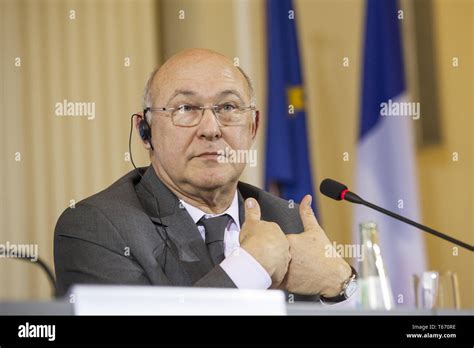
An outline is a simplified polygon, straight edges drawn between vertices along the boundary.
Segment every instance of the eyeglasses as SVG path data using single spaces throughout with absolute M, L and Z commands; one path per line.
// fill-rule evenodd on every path
M 201 121 L 206 109 L 210 109 L 213 113 L 220 125 L 225 126 L 238 126 L 245 125 L 246 121 L 244 114 L 249 111 L 253 111 L 257 108 L 253 105 L 245 107 L 240 107 L 232 103 L 222 103 L 224 104 L 215 105 L 206 107 L 202 106 L 186 104 L 180 105 L 176 107 L 164 108 L 166 107 L 158 108 L 149 108 L 144 109 L 144 116 L 148 112 L 165 112 L 171 116 L 172 122 L 175 126 L 190 127 L 198 125 Z

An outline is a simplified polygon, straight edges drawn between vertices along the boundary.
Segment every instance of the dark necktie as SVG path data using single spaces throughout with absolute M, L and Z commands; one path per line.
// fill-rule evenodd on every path
M 205 229 L 205 242 L 210 255 L 214 265 L 218 265 L 223 261 L 225 257 L 224 252 L 224 235 L 225 229 L 228 224 L 229 220 L 229 215 L 225 214 L 220 216 L 207 219 L 204 217 L 198 222 L 203 225 Z

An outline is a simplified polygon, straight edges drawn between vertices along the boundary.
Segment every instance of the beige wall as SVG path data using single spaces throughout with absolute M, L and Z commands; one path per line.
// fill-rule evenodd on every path
M 157 8 L 151 0 L 131 1 L 11 1 L 1 1 L 1 61 L 2 83 L 1 118 L 1 224 L 0 240 L 15 243 L 34 243 L 39 245 L 39 254 L 52 266 L 52 239 L 54 226 L 59 215 L 73 200 L 77 201 L 102 189 L 131 169 L 131 163 L 124 160 L 128 147 L 129 118 L 131 113 L 140 109 L 140 98 L 146 76 L 157 62 L 159 43 L 156 27 Z M 33 265 L 15 260 L 0 259 L 0 299 L 46 298 L 51 293 L 46 278 Z M 96 115 L 93 121 L 83 117 L 55 117 L 55 103 L 64 101 L 95 101 Z M 146 157 L 135 137 L 134 145 L 136 162 L 147 164 Z M 14 57 L 21 57 L 21 67 L 14 67 Z M 130 57 L 131 66 L 124 67 L 124 57 Z M 21 161 L 15 161 L 15 152 L 21 152 Z M 69 19 L 71 9 L 75 11 L 75 20 Z
M 444 139 L 440 146 L 424 149 L 419 152 L 420 184 L 423 201 L 423 217 L 425 223 L 469 243 L 474 244 L 474 199 L 473 144 L 474 130 L 473 126 L 474 104 L 474 72 L 473 68 L 474 56 L 474 2 L 462 0 L 447 1 L 437 0 L 434 4 L 435 38 L 437 66 L 435 70 L 438 78 L 440 112 Z M 473 253 L 462 249 L 456 250 L 448 243 L 428 236 L 427 241 L 430 268 L 443 271 L 453 271 L 458 274 L 461 292 L 461 303 L 463 307 L 474 308 L 474 301 L 472 297 L 474 290 L 474 264 Z M 452 66 L 452 57 L 459 57 L 460 66 L 456 68 Z M 459 160 L 453 161 L 453 152 L 458 152 Z
M 361 1 L 323 1 L 301 0 L 296 2 L 299 18 L 298 26 L 306 89 L 306 103 L 309 114 L 308 122 L 312 154 L 313 171 L 316 175 L 313 187 L 318 188 L 321 180 L 328 177 L 338 179 L 350 185 L 353 179 L 352 174 L 355 168 L 355 144 L 357 133 L 357 121 L 359 113 L 359 80 L 361 60 L 360 51 L 364 9 Z M 323 225 L 329 237 L 339 243 L 351 243 L 352 214 L 351 205 L 336 204 L 319 195 L 318 200 Z M 346 56 L 349 60 L 349 67 L 343 66 L 343 60 Z M 343 154 L 349 152 L 349 161 L 344 161 Z
M 106 186 L 132 166 L 124 158 L 128 141 L 129 113 L 137 109 L 144 79 L 159 59 L 189 47 L 205 47 L 217 50 L 231 58 L 239 58 L 240 64 L 254 79 L 259 107 L 262 111 L 263 121 L 255 146 L 258 150 L 259 166 L 245 171 L 244 180 L 261 186 L 264 149 L 266 86 L 266 37 L 264 0 L 163 0 L 156 5 L 151 1 L 43 1 L 43 7 L 32 1 L 2 1 L 2 75 L 2 173 L 1 240 L 39 243 L 41 255 L 52 265 L 52 232 L 56 219 L 71 199 L 79 200 Z M 350 184 L 353 179 L 359 98 L 361 51 L 364 15 L 363 2 L 358 0 L 295 0 L 306 93 L 315 188 L 323 177 L 336 177 Z M 472 2 L 435 0 L 435 11 L 437 68 L 444 141 L 440 147 L 418 150 L 423 218 L 424 222 L 473 244 L 473 182 L 472 177 L 473 53 Z M 49 297 L 47 282 L 31 266 L 3 259 L 0 265 L 0 279 L 7 281 L 0 289 L 0 299 Z M 455 271 L 459 274 L 463 307 L 472 307 L 472 257 L 462 250 L 455 258 L 449 245 L 427 236 L 430 268 Z M 330 238 L 348 244 L 351 239 L 351 209 L 349 205 L 337 205 L 319 197 L 323 223 Z M 53 104 L 63 99 L 96 101 L 97 115 L 95 121 L 55 117 Z M 416 67 L 408 53 L 409 88 L 416 97 Z M 134 152 L 138 163 L 147 164 L 146 156 L 135 137 Z M 456 70 L 449 66 L 451 55 L 460 55 L 462 66 Z M 66 17 L 70 8 L 77 8 L 77 19 L 72 22 Z M 13 68 L 12 58 L 22 56 L 22 68 Z M 123 59 L 126 55 L 132 58 L 132 67 L 123 68 Z M 450 160 L 452 151 L 460 152 L 460 161 L 455 163 Z M 22 151 L 22 162 L 14 162 L 15 151 Z M 349 57 L 350 67 L 342 67 L 343 57 Z M 350 162 L 342 160 L 345 151 L 350 153 Z M 179 10 L 184 10 L 185 19 L 179 19 Z M 410 31 L 408 23 L 404 23 L 405 34 Z

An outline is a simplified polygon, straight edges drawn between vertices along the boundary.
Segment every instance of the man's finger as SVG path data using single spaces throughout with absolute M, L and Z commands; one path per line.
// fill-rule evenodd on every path
M 245 219 L 248 220 L 255 221 L 259 221 L 261 217 L 261 214 L 260 207 L 257 201 L 253 198 L 249 198 L 245 200 Z
M 312 209 L 311 205 L 312 199 L 311 195 L 306 195 L 303 199 L 300 204 L 299 211 L 302 222 L 304 227 L 304 231 L 307 231 L 312 229 L 319 228 L 319 225 Z

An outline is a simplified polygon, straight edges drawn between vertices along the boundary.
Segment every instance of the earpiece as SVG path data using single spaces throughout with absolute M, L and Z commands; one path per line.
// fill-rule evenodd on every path
M 150 141 L 151 135 L 151 131 L 148 122 L 144 119 L 140 121 L 139 125 L 139 129 L 140 137 L 141 137 L 143 141 Z
M 150 145 L 152 150 L 154 150 L 153 146 L 151 142 L 151 137 L 152 133 L 151 132 L 151 128 L 146 118 L 146 114 L 149 110 L 148 108 L 143 110 L 143 118 L 139 123 L 139 134 L 143 141 L 147 141 Z

